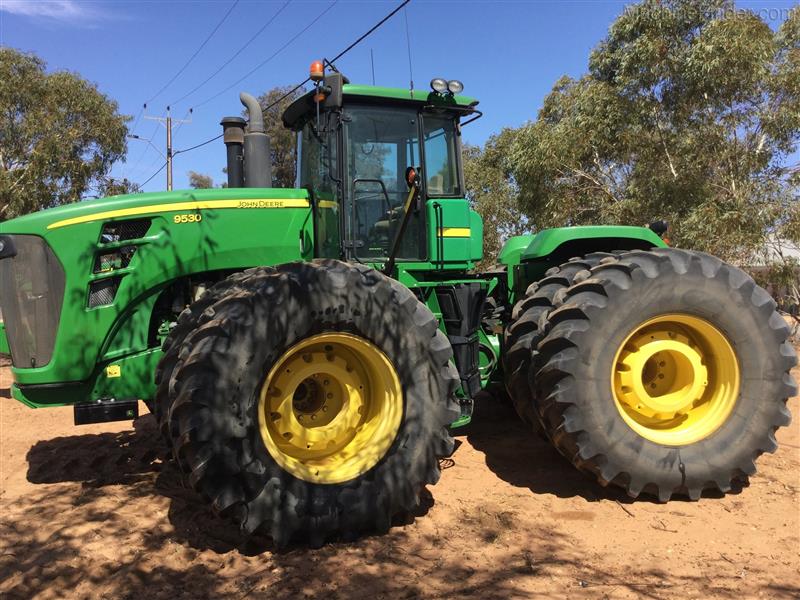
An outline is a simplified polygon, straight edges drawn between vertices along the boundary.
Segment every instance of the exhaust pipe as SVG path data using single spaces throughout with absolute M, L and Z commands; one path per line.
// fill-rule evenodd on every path
M 261 106 L 256 98 L 248 93 L 242 92 L 239 99 L 247 109 L 249 121 L 247 131 L 244 135 L 243 151 L 244 155 L 244 186 L 249 188 L 258 187 L 272 187 L 270 142 L 265 130 Z
M 223 129 L 223 139 L 226 146 L 227 158 L 227 175 L 229 188 L 240 188 L 244 187 L 244 173 L 243 152 L 246 122 L 242 117 L 224 117 L 221 122 Z

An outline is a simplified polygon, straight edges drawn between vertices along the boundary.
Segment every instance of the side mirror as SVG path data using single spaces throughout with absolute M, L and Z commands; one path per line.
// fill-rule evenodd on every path
M 419 176 L 416 167 L 408 167 L 405 172 L 405 180 L 410 191 L 411 187 L 419 187 Z
M 324 77 L 323 85 L 325 88 L 326 97 L 323 106 L 326 109 L 340 109 L 343 104 L 343 85 L 349 81 L 340 73 L 336 72 L 332 72 Z

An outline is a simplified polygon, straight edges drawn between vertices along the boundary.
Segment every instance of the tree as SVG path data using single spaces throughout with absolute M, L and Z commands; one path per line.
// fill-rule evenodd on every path
M 96 188 L 97 192 L 97 197 L 107 197 L 109 196 L 136 193 L 140 192 L 139 186 L 126 178 L 120 179 L 109 177 L 105 177 L 100 179 Z
M 190 170 L 188 173 L 190 187 L 196 189 L 209 189 L 214 187 L 214 182 L 211 176 Z
M 478 268 L 487 268 L 496 263 L 497 256 L 504 242 L 510 237 L 528 232 L 531 226 L 531 220 L 519 208 L 518 190 L 506 170 L 504 159 L 513 140 L 514 130 L 506 129 L 499 134 L 492 136 L 482 148 L 467 144 L 462 149 L 464 173 L 467 197 L 473 208 L 481 215 L 484 225 L 484 258 Z
M 258 97 L 260 105 L 265 108 L 263 115 L 266 132 L 270 139 L 273 186 L 290 188 L 295 186 L 296 164 L 296 134 L 283 126 L 282 115 L 287 106 L 304 93 L 301 89 L 291 93 L 292 87 L 285 86 L 273 88 Z
M 128 117 L 118 114 L 118 104 L 97 90 L 95 85 L 70 72 L 46 72 L 44 62 L 38 57 L 0 46 L 0 164 L 0 221 L 38 210 L 80 200 L 88 190 L 100 188 L 113 163 L 125 154 Z
M 588 74 L 579 79 L 561 78 L 547 97 L 536 121 L 517 131 L 506 164 L 518 187 L 521 205 L 542 226 L 606 223 L 642 224 L 663 217 L 672 222 L 671 238 L 677 245 L 708 251 L 744 265 L 774 235 L 798 238 L 799 228 L 797 165 L 789 164 L 800 140 L 800 9 L 795 8 L 777 33 L 752 12 L 740 10 L 729 0 L 648 0 L 628 8 L 611 27 L 608 37 L 590 54 Z

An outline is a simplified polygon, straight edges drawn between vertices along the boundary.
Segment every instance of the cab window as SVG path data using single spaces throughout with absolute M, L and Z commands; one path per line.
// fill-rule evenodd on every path
M 456 157 L 457 157 L 456 124 L 453 118 L 424 115 L 424 129 L 425 171 L 428 197 L 447 197 L 462 196 Z

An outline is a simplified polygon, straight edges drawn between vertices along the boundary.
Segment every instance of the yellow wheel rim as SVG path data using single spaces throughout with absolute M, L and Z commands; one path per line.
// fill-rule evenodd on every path
M 737 358 L 727 338 L 715 327 L 701 318 L 682 314 L 667 314 L 649 320 L 636 328 L 623 342 L 616 353 L 612 369 L 612 390 L 616 406 L 625 422 L 639 435 L 655 443 L 672 446 L 692 444 L 711 435 L 721 427 L 731 414 L 739 394 L 740 374 Z
M 303 340 L 286 351 L 270 370 L 260 391 L 259 404 L 259 426 L 263 442 L 273 459 L 295 477 L 314 483 L 333 484 L 349 481 L 368 471 L 382 459 L 396 437 L 402 419 L 403 397 L 400 382 L 393 365 L 382 351 L 365 339 L 347 333 L 323 333 Z

